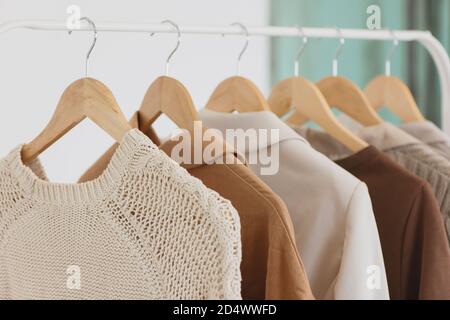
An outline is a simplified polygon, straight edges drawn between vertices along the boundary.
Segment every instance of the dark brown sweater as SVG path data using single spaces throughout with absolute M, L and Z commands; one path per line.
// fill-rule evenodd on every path
M 375 148 L 370 146 L 361 151 L 341 160 L 335 162 L 366 183 L 368 187 L 372 202 L 381 242 L 391 299 L 450 299 L 450 252 L 441 215 L 435 198 L 431 189 L 427 183 L 416 176 L 408 172 Z

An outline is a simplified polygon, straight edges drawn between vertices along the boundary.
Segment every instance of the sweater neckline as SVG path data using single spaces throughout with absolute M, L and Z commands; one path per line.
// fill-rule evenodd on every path
M 148 140 L 148 138 L 137 129 L 132 129 L 126 133 L 112 157 L 105 170 L 96 178 L 92 180 L 80 183 L 63 183 L 51 182 L 46 178 L 45 171 L 38 158 L 29 164 L 23 164 L 21 153 L 24 144 L 17 147 L 10 153 L 9 158 L 11 172 L 17 179 L 20 185 L 29 197 L 53 203 L 91 203 L 102 199 L 112 191 L 118 184 L 123 173 L 132 164 L 129 162 L 136 160 L 134 157 L 143 141 L 143 139 Z

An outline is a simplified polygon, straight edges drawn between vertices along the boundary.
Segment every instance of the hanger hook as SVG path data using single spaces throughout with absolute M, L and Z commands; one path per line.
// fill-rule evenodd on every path
M 236 26 L 240 27 L 244 34 L 246 39 L 244 46 L 240 52 L 238 56 L 237 63 L 237 75 L 240 75 L 240 62 L 243 55 L 247 49 L 249 42 L 249 33 L 247 28 L 246 27 L 246 26 L 239 22 L 235 22 L 230 25 L 235 26 Z
M 169 24 L 175 28 L 177 32 L 177 41 L 176 45 L 172 51 L 171 51 L 166 60 L 166 76 L 169 76 L 170 72 L 170 61 L 173 56 L 178 49 L 180 45 L 181 41 L 181 32 L 179 26 L 174 22 L 171 20 L 167 19 L 160 22 L 164 24 L 164 23 Z M 156 33 L 154 32 L 150 34 L 152 36 Z
M 94 34 L 93 42 L 92 43 L 86 55 L 85 68 L 85 75 L 87 78 L 88 74 L 88 62 L 92 51 L 95 46 L 97 39 L 97 29 L 95 23 L 89 18 L 85 16 L 80 18 L 80 21 L 87 21 L 92 27 Z M 69 30 L 68 33 L 71 34 L 73 30 Z
M 333 76 L 337 76 L 338 74 L 338 59 L 342 51 L 343 47 L 345 43 L 345 40 L 340 29 L 336 27 L 336 31 L 339 37 L 339 42 L 340 42 L 339 46 L 336 51 L 335 55 L 332 62 L 332 74 Z
M 305 35 L 303 28 L 296 26 L 299 32 L 299 35 L 302 39 L 302 44 L 298 51 L 297 51 L 294 62 L 294 74 L 297 78 L 299 75 L 299 60 L 301 56 L 303 53 L 308 41 L 308 39 Z
M 391 58 L 395 50 L 398 46 L 399 42 L 398 39 L 395 34 L 394 31 L 389 29 L 388 31 L 391 33 L 392 37 L 393 44 L 388 53 L 386 57 L 385 66 L 385 74 L 386 76 L 390 76 L 391 74 Z

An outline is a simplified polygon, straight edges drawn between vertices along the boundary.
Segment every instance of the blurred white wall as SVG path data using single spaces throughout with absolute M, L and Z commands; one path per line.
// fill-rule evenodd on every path
M 16 30 L 0 35 L 0 158 L 5 155 L 18 144 L 28 142 L 42 130 L 51 116 L 62 92 L 71 82 L 84 75 L 84 58 L 91 41 L 92 35 L 84 32 L 74 32 L 71 36 L 65 32 Z M 227 25 L 235 21 L 254 26 L 269 24 L 269 0 L 188 0 L 130 0 L 126 1 L 96 0 L 43 0 L 39 1 L 25 0 L 0 0 L 0 22 L 16 19 L 50 19 L 67 20 L 66 8 L 72 4 L 80 6 L 82 15 L 86 15 L 95 21 L 157 23 L 165 19 L 171 19 L 181 25 Z M 143 33 L 99 33 L 98 40 L 90 59 L 89 75 L 102 81 L 111 89 L 127 117 L 137 109 L 147 88 L 154 79 L 165 72 L 165 59 L 175 44 L 176 36 L 172 34 L 158 34 L 153 37 Z M 236 58 L 244 42 L 243 38 L 235 37 L 184 35 L 179 50 L 172 59 L 171 74 L 185 84 L 191 94 L 198 109 L 203 106 L 211 92 L 220 81 L 235 73 Z M 112 139 L 88 120 L 75 128 L 42 154 L 41 159 L 52 182 L 73 182 L 112 143 Z M 269 82 L 269 39 L 260 37 L 253 37 L 241 65 L 241 73 L 255 82 L 263 92 L 267 93 Z M 156 128 L 160 136 L 167 136 L 175 126 L 164 118 L 156 122 Z

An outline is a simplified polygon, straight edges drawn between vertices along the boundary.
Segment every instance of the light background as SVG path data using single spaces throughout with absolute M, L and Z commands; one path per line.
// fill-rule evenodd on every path
M 0 36 L 0 152 L 1 158 L 18 144 L 28 142 L 42 130 L 50 118 L 63 91 L 71 82 L 84 75 L 84 58 L 93 35 L 83 32 L 74 33 L 21 30 L 14 30 Z M 0 0 L 0 21 L 15 19 L 55 19 L 65 21 L 67 5 L 74 4 L 81 6 L 82 14 L 96 21 L 132 22 L 139 23 L 157 23 L 168 18 L 181 25 L 227 25 L 237 21 L 253 26 L 267 25 L 269 21 L 269 1 L 263 0 L 188 0 L 166 0 L 162 1 L 136 0 L 121 1 L 101 0 L 42 0 L 38 1 L 12 0 Z M 90 59 L 90 75 L 104 82 L 112 91 L 126 116 L 130 116 L 138 107 L 147 88 L 155 78 L 165 72 L 165 59 L 176 43 L 176 36 L 172 34 L 158 34 L 152 37 L 144 33 L 99 33 L 98 40 Z M 197 107 L 201 108 L 217 84 L 222 80 L 235 73 L 237 56 L 243 45 L 245 38 L 234 36 L 206 36 L 184 35 L 178 52 L 172 59 L 171 74 L 182 82 L 189 90 Z M 113 141 L 100 129 L 86 119 L 42 154 L 41 158 L 50 180 L 60 182 L 74 182 Z M 253 80 L 266 94 L 270 83 L 269 60 L 269 39 L 261 37 L 250 38 L 249 49 L 242 59 L 241 74 Z M 174 126 L 167 118 L 156 122 L 157 132 L 162 136 L 168 135 Z
M 371 5 L 376 5 L 380 8 L 382 29 L 415 30 L 428 30 L 438 39 L 449 52 L 450 48 L 450 0 L 280 0 L 272 0 L 271 24 L 277 25 L 294 26 L 356 28 L 366 28 L 367 8 Z M 391 73 L 405 82 L 411 90 L 419 107 L 427 118 L 440 126 L 441 122 L 439 80 L 434 63 L 424 47 L 414 42 L 400 43 L 391 58 Z M 362 88 L 374 77 L 384 71 L 385 57 L 392 46 L 392 41 L 379 41 L 347 40 L 339 59 L 339 74 L 350 79 Z M 301 74 L 314 82 L 331 73 L 332 59 L 338 46 L 338 40 L 312 39 L 307 46 L 301 59 Z M 290 38 L 273 38 L 272 49 L 272 83 L 293 74 L 293 58 L 300 45 L 300 39 Z M 390 122 L 399 123 L 398 119 L 386 110 L 382 110 L 381 115 Z
M 226 25 L 238 21 L 250 26 L 266 25 L 355 28 L 366 28 L 367 6 L 374 4 L 381 6 L 381 28 L 430 30 L 442 43 L 450 51 L 450 0 L 219 0 L 90 0 L 0 0 L 0 22 L 13 19 L 49 19 L 66 20 L 66 6 L 73 4 L 79 5 L 85 15 L 96 21 L 147 23 L 157 23 L 165 19 L 171 19 L 181 25 Z M 15 30 L 0 36 L 0 158 L 20 143 L 28 142 L 42 130 L 51 116 L 62 92 L 71 82 L 84 75 L 84 57 L 91 42 L 92 35 L 84 32 L 76 33 Z M 147 88 L 156 77 L 164 73 L 166 58 L 176 42 L 176 35 L 158 34 L 153 37 L 143 33 L 99 33 L 98 41 L 90 60 L 90 76 L 97 78 L 110 87 L 126 116 L 130 116 L 138 107 Z M 171 73 L 188 88 L 198 109 L 204 105 L 209 95 L 220 81 L 235 73 L 237 56 L 244 42 L 242 37 L 184 35 L 179 50 L 172 59 Z M 111 138 L 87 120 L 75 128 L 44 153 L 41 158 L 51 181 L 74 182 L 112 142 Z M 440 125 L 440 96 L 438 79 L 434 64 L 423 48 L 416 44 L 401 44 L 392 57 L 392 74 L 404 80 L 411 89 L 420 108 L 427 118 Z M 269 95 L 270 85 L 293 73 L 293 58 L 300 45 L 300 39 L 252 37 L 249 47 L 242 60 L 241 69 L 243 75 L 254 81 L 265 95 Z M 383 72 L 385 56 L 392 43 L 349 40 L 343 49 L 339 62 L 339 73 L 363 87 L 371 78 Z M 310 40 L 301 61 L 301 74 L 315 82 L 331 73 L 331 61 L 337 46 L 337 40 Z M 163 116 L 155 125 L 159 136 L 168 136 L 175 126 Z M 384 118 L 396 122 L 390 113 L 383 112 Z

